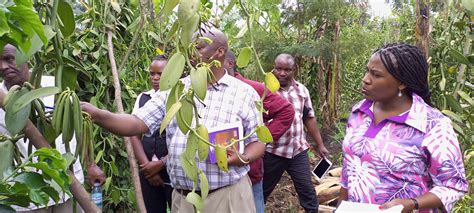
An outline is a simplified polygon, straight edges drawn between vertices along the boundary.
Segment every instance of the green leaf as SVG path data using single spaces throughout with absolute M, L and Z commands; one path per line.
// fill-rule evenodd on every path
M 180 3 L 178 7 L 178 20 L 179 22 L 182 26 L 186 24 L 197 12 L 199 8 L 200 4 L 200 0 L 182 0 L 184 1 L 180 1 Z
M 202 161 L 206 159 L 208 155 L 209 149 L 209 144 L 208 144 L 201 140 L 198 140 L 198 155 L 200 160 Z M 196 130 L 199 135 L 200 136 L 204 139 L 208 141 L 209 141 L 209 136 L 208 131 L 206 127 L 202 125 L 199 125 Z
M 463 122 L 460 116 L 449 110 L 442 110 L 442 113 L 448 116 L 452 119 L 456 121 L 456 122 L 463 123 Z
M 112 201 L 116 206 L 120 201 L 120 196 L 121 198 L 120 191 L 118 189 L 114 188 L 113 187 L 111 194 L 110 193 L 112 200 Z
M 170 59 L 165 67 L 160 80 L 160 91 L 165 91 L 173 87 L 179 80 L 183 72 L 185 63 L 185 59 L 182 53 L 180 52 L 176 52 Z
M 230 1 L 225 9 L 223 13 L 223 15 L 229 13 L 235 5 L 237 1 L 238 0 L 230 0 Z
M 3 178 L 3 174 L 7 169 L 13 165 L 14 151 L 14 146 L 12 142 L 8 140 L 5 141 L 1 142 L 0 143 L 0 155 L 2 159 L 0 162 L 0 180 L 4 179 Z
M 271 92 L 275 92 L 279 90 L 280 86 L 280 84 L 278 80 L 272 72 L 267 72 L 265 75 L 265 84 L 266 88 L 270 90 Z
M 189 131 L 189 128 L 183 123 L 183 119 L 189 126 L 191 126 L 193 118 L 194 115 L 193 110 L 194 109 L 192 105 L 189 101 L 183 100 L 182 101 L 182 106 L 179 112 L 176 116 L 178 126 L 181 132 L 186 135 Z
M 180 0 L 165 0 L 165 2 L 163 8 L 161 12 L 162 12 L 163 17 L 167 18 L 171 13 L 176 6 L 178 5 L 179 1 Z M 160 12 L 158 11 L 154 11 L 158 14 Z
M 204 201 L 207 197 L 209 190 L 209 184 L 206 175 L 201 171 L 199 175 L 200 181 L 200 189 L 202 198 Z
M 198 194 L 193 191 L 193 192 L 188 193 L 186 197 L 186 201 L 187 201 L 195 206 L 198 211 L 203 211 L 204 205 L 204 201 Z
M 457 93 L 466 101 L 472 106 L 474 106 L 474 101 L 468 94 L 463 91 L 458 91 Z
M 180 81 L 178 81 L 176 85 L 172 88 L 168 96 L 166 104 L 166 111 L 170 111 L 169 110 L 174 103 L 176 103 L 176 102 L 183 92 L 184 88 L 184 84 Z
M 39 190 L 35 189 L 30 189 L 29 194 L 29 198 L 30 198 L 32 202 L 37 203 L 43 205 L 47 204 L 49 200 L 49 196 L 45 193 Z
M 206 96 L 208 83 L 207 78 L 209 70 L 210 71 L 208 67 L 204 66 L 203 66 L 196 69 L 192 69 L 190 73 L 191 82 L 192 88 L 193 88 L 196 95 L 200 100 L 204 100 Z
M 51 168 L 49 166 L 46 162 L 44 162 L 30 163 L 32 162 L 28 163 L 27 162 L 26 166 L 33 167 L 39 169 L 43 172 L 43 175 L 47 175 L 48 177 L 52 179 L 65 191 L 68 189 L 67 183 L 61 178 L 59 171 Z
M 72 7 L 71 6 L 68 2 L 64 0 L 60 0 L 58 5 L 58 9 L 57 12 L 62 24 L 58 24 L 61 32 L 64 37 L 68 37 L 70 36 L 74 33 L 75 29 L 75 19 Z
M 74 160 L 74 155 L 71 153 L 66 153 L 62 154 L 63 159 L 66 161 L 66 168 L 70 168 L 68 167 L 73 163 L 75 159 Z
M 29 60 L 33 55 L 41 49 L 44 45 L 41 40 L 37 34 L 35 34 L 32 39 L 31 41 L 31 45 L 27 52 L 25 53 L 21 51 L 17 51 L 16 54 L 16 60 L 17 64 L 22 64 Z M 49 42 L 56 34 L 49 25 L 44 25 L 45 34 Z
M 180 35 L 181 43 L 183 48 L 188 48 L 192 40 L 194 34 L 197 29 L 200 19 L 200 17 L 198 13 L 195 13 L 186 23 L 182 23 L 181 25 L 182 27 Z
M 172 105 L 169 111 L 167 111 L 165 117 L 164 117 L 160 127 L 160 134 L 165 130 L 170 121 L 174 118 L 176 114 L 179 110 L 181 108 L 182 104 L 181 102 L 176 102 L 176 103 Z
M 474 12 L 474 1 L 472 0 L 463 0 L 461 1 L 463 6 L 468 10 L 471 12 Z
M 267 127 L 263 125 L 258 125 L 257 128 L 256 132 L 259 140 L 263 143 L 268 143 L 273 141 L 273 139 L 271 133 Z
M 446 100 L 448 105 L 455 111 L 459 113 L 462 113 L 463 111 L 463 109 L 457 100 L 451 95 L 445 95 Z
M 460 52 L 456 50 L 452 49 L 450 49 L 448 53 L 450 56 L 452 58 L 458 62 L 458 63 L 467 64 L 465 65 L 470 65 L 470 61 Z
M 248 30 L 248 26 L 245 24 L 238 33 L 235 37 L 237 39 L 243 37 Z
M 196 157 L 196 153 L 198 150 L 199 139 L 197 137 L 193 132 L 191 132 L 188 137 L 185 150 L 183 154 L 185 155 L 186 159 L 188 159 L 190 161 L 194 161 Z
M 191 180 L 195 182 L 197 182 L 198 178 L 198 170 L 197 166 L 195 162 L 192 162 L 187 159 L 185 154 L 181 154 L 180 157 L 180 159 L 181 165 L 187 177 Z
M 36 89 L 31 91 L 20 97 L 15 101 L 14 100 L 13 109 L 12 113 L 16 113 L 28 105 L 35 99 L 56 94 L 60 92 L 60 89 L 57 87 L 44 87 L 42 88 Z
M 24 5 L 19 5 L 17 4 L 16 6 L 7 8 L 12 12 L 16 14 L 12 14 L 12 18 L 14 18 L 19 21 L 18 22 L 20 26 L 22 29 L 27 31 L 27 32 L 31 29 L 39 36 L 42 42 L 43 42 L 46 46 L 48 42 L 44 31 L 43 25 L 39 19 L 39 18 L 37 14 L 33 9 L 32 7 L 28 7 Z M 28 35 L 31 37 L 34 35 L 30 34 Z
M 72 90 L 74 91 L 75 90 L 77 85 L 77 81 L 78 71 L 71 67 L 67 66 L 63 68 L 63 75 L 61 80 L 62 88 L 66 88 L 68 87 Z
M 1 8 L 0 10 L 0 37 L 9 32 L 10 31 L 10 27 L 8 25 L 7 19 L 5 15 L 5 13 Z
M 228 166 L 227 151 L 224 145 L 220 144 L 216 144 L 215 149 L 216 160 L 219 168 L 225 172 L 228 172 Z
M 42 176 L 40 174 L 32 172 L 24 172 L 15 177 L 14 181 L 15 180 L 17 182 L 24 183 L 28 188 L 35 189 L 40 189 L 47 186 L 47 185 L 44 181 Z
M 53 199 L 57 204 L 60 199 L 60 197 L 58 191 L 56 191 L 53 187 L 47 186 L 48 187 L 43 187 L 41 190 L 45 193 L 52 199 Z
M 8 131 L 11 135 L 15 135 L 21 132 L 24 128 L 26 124 L 29 119 L 31 104 L 32 103 L 28 104 L 15 113 L 12 112 L 16 110 L 14 107 L 14 104 L 17 100 L 28 92 L 28 89 L 24 88 L 22 88 L 11 96 L 10 99 L 5 107 L 5 121 L 6 127 Z
M 169 42 L 173 37 L 176 33 L 180 26 L 178 22 L 174 22 L 174 23 L 171 27 L 167 34 L 166 38 L 166 42 Z
M 249 62 L 251 57 L 252 51 L 250 47 L 246 47 L 242 49 L 239 55 L 236 63 L 239 68 L 242 68 L 247 66 Z

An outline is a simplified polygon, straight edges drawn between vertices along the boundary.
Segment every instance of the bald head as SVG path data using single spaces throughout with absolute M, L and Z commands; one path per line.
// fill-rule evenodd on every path
M 211 46 L 215 46 L 216 48 L 220 47 L 225 48 L 226 53 L 228 49 L 228 40 L 226 35 L 221 31 L 215 28 L 210 28 L 212 29 L 206 30 L 204 31 L 202 35 L 212 40 L 213 41 L 211 45 Z
M 220 61 L 222 65 L 224 62 L 228 47 L 228 41 L 226 35 L 221 31 L 212 27 L 211 29 L 203 29 L 201 36 L 209 38 L 213 42 L 209 43 L 203 39 L 199 39 L 197 47 L 201 61 L 208 63 L 214 60 Z
M 3 77 L 7 89 L 14 85 L 21 85 L 28 80 L 28 76 L 29 76 L 27 63 L 22 64 L 17 66 L 16 61 L 16 52 L 17 50 L 15 46 L 9 44 L 5 45 L 3 50 L 0 54 L 0 76 Z

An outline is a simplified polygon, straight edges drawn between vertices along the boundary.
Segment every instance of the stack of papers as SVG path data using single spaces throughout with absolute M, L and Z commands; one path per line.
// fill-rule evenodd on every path
M 388 209 L 384 210 L 380 210 L 379 208 L 380 204 L 357 203 L 354 202 L 342 201 L 339 206 L 336 210 L 335 212 L 338 213 L 349 213 L 354 212 L 375 213 L 399 213 L 403 210 L 403 206 L 402 205 L 398 205 Z

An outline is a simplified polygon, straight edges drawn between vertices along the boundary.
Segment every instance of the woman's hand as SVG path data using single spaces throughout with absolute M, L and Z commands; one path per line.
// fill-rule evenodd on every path
M 382 210 L 388 209 L 397 205 L 403 205 L 403 208 L 402 213 L 408 213 L 412 211 L 415 207 L 414 205 L 414 201 L 410 199 L 400 199 L 398 198 L 391 201 L 385 203 L 380 206 L 379 208 Z
M 160 171 L 164 168 L 164 165 L 162 161 L 160 160 L 158 161 L 151 161 L 145 164 L 140 166 L 141 167 L 140 172 L 148 179 L 149 179 L 154 176 L 158 175 Z

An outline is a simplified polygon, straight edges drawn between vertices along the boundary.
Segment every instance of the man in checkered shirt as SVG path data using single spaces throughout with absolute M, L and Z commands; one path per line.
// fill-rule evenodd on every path
M 259 114 L 254 103 L 260 98 L 252 87 L 237 79 L 228 75 L 223 67 L 212 66 L 211 70 L 216 80 L 208 85 L 206 98 L 202 103 L 196 100 L 197 110 L 200 117 L 200 123 L 209 128 L 235 122 L 242 123 L 244 135 L 248 134 L 257 127 Z M 209 182 L 209 194 L 205 201 L 205 207 L 204 212 L 255 212 L 255 208 L 250 180 L 247 174 L 249 170 L 248 164 L 244 163 L 232 152 L 228 152 L 228 159 L 229 171 L 225 172 L 219 169 L 217 165 L 206 161 L 197 163 L 199 168 L 203 170 Z M 167 97 L 169 92 L 159 92 L 133 115 L 123 114 L 116 114 L 103 110 L 98 109 L 87 103 L 82 103 L 82 109 L 92 115 L 95 123 L 112 132 L 119 135 L 130 136 L 144 133 L 149 134 L 157 130 L 160 126 L 166 112 L 165 107 Z M 166 137 L 168 149 L 168 157 L 166 165 L 174 190 L 172 197 L 172 212 L 194 212 L 193 206 L 185 200 L 186 196 L 193 188 L 193 183 L 185 174 L 180 162 L 180 155 L 184 151 L 188 136 L 182 133 L 177 126 L 176 118 L 166 127 Z M 204 30 L 203 37 L 207 37 L 213 41 L 209 44 L 201 38 L 198 42 L 197 49 L 202 62 L 209 62 L 213 60 L 219 60 L 223 65 L 228 47 L 226 36 L 220 31 L 216 29 Z M 258 142 L 257 134 L 253 134 L 244 142 L 245 146 L 242 156 L 245 160 L 251 162 L 261 157 L 265 149 L 265 144 Z M 191 83 L 190 77 L 181 79 L 188 89 Z M 199 195 L 200 188 L 198 184 L 196 191 Z
M 308 89 L 302 84 L 294 80 L 293 76 L 296 66 L 294 58 L 288 54 L 279 54 L 275 60 L 273 72 L 278 79 L 281 86 L 278 93 L 292 103 L 295 110 L 295 116 L 291 128 L 276 141 L 268 144 L 264 157 L 264 167 L 263 188 L 265 200 L 267 199 L 279 181 L 285 170 L 291 176 L 299 199 L 300 205 L 304 208 L 306 212 L 318 212 L 318 203 L 315 191 L 311 181 L 311 177 L 309 161 L 307 151 L 310 147 L 305 138 L 304 126 L 306 127 L 310 135 L 316 142 L 318 154 L 323 157 L 329 154 L 323 143 L 316 121 Z

